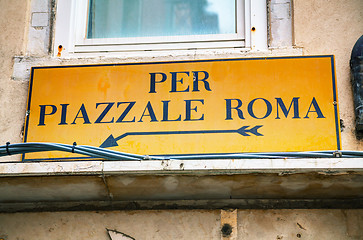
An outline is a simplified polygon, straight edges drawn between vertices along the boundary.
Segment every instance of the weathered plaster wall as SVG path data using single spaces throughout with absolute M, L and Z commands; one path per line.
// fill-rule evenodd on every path
M 304 55 L 335 54 L 337 83 L 340 112 L 340 117 L 343 121 L 345 127 L 342 133 L 342 148 L 346 150 L 362 150 L 363 142 L 356 140 L 354 125 L 354 114 L 352 92 L 350 82 L 350 73 L 349 62 L 352 49 L 355 43 L 363 33 L 363 0 L 357 0 L 342 1 L 336 0 L 321 0 L 317 1 L 311 0 L 294 0 L 294 22 L 295 42 L 296 46 L 303 47 Z
M 363 235 L 362 231 L 363 227 L 363 210 L 244 210 L 238 212 L 238 239 L 270 239 L 283 240 L 287 239 L 326 240 L 333 240 L 362 239 Z
M 25 53 L 26 34 L 28 26 L 28 17 L 27 17 L 29 1 L 25 0 L 1 0 L 0 3 L 0 59 L 0 138 L 0 145 L 4 145 L 8 141 L 15 143 L 22 142 L 22 129 L 24 121 L 28 85 L 28 81 L 13 81 L 11 78 L 13 70 L 13 57 L 17 55 L 24 55 Z M 0 161 L 7 161 L 13 158 L 2 158 Z
M 107 239 L 106 228 L 119 230 L 138 239 L 220 239 L 220 213 L 216 210 L 205 211 L 187 210 L 159 211 L 85 212 L 22 213 L 10 214 L 0 214 L 0 237 L 7 240 L 24 239 Z M 305 55 L 334 54 L 336 58 L 340 114 L 345 126 L 342 136 L 343 149 L 352 149 L 363 150 L 362 142 L 356 140 L 354 133 L 354 116 L 349 74 L 349 63 L 351 48 L 362 33 L 363 25 L 363 0 L 340 1 L 336 0 L 294 0 L 293 22 L 294 42 L 297 47 L 302 48 Z M 363 210 L 240 210 L 238 214 L 238 239 L 363 239 Z M 24 121 L 28 82 L 23 79 L 12 80 L 14 56 L 23 56 L 27 54 L 28 39 L 28 30 L 30 19 L 30 0 L 0 0 L 0 146 L 9 141 L 14 143 L 23 141 L 21 134 Z M 185 59 L 214 57 L 212 50 L 209 55 L 199 56 L 187 56 Z M 18 157 L 0 158 L 0 161 L 17 161 Z M 141 61 L 140 58 L 128 58 L 123 57 L 122 61 Z M 165 56 L 163 60 L 169 60 L 176 57 Z M 82 61 L 72 60 L 71 64 L 76 64 Z M 39 64 L 45 64 L 50 62 L 46 59 Z M 99 61 L 94 59 L 81 62 Z M 152 56 L 145 59 L 149 61 L 153 59 Z M 266 53 L 257 53 L 259 57 Z M 228 53 L 219 57 L 228 57 Z M 245 53 L 239 56 L 249 55 Z M 109 62 L 114 60 L 104 60 Z
M 42 240 L 55 239 L 70 240 L 77 239 L 100 240 L 108 240 L 106 228 L 122 232 L 138 240 L 149 239 L 177 239 L 194 240 L 203 239 L 222 239 L 220 222 L 221 218 L 220 211 L 176 210 L 167 210 L 163 211 L 123 211 L 101 212 L 67 212 L 0 214 L 0 237 L 9 240 Z M 237 217 L 237 239 L 259 240 L 264 239 L 307 239 L 311 240 L 354 239 L 362 239 L 363 219 L 363 210 L 239 210 Z
M 27 240 L 46 240 L 53 239 L 72 240 L 77 239 L 100 240 L 108 240 L 106 228 L 110 229 L 114 229 L 133 237 L 138 240 L 145 239 L 219 239 L 219 211 L 183 211 L 176 210 L 172 211 L 134 211 L 112 212 L 66 212 L 44 213 L 34 213 L 0 214 L 0 236 L 8 240 L 26 239 Z

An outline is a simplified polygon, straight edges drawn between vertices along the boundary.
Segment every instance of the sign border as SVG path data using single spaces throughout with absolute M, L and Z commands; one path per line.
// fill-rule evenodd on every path
M 338 107 L 337 88 L 335 68 L 335 62 L 334 55 L 311 55 L 307 56 L 289 56 L 267 57 L 238 58 L 209 59 L 199 60 L 189 60 L 171 61 L 149 62 L 120 63 L 96 64 L 67 65 L 53 66 L 42 66 L 32 67 L 31 70 L 28 93 L 28 98 L 25 122 L 25 127 L 23 141 L 25 144 L 27 141 L 29 121 L 29 117 L 31 102 L 34 72 L 36 69 L 69 68 L 94 67 L 116 66 L 139 65 L 169 64 L 182 63 L 210 62 L 237 61 L 269 60 L 282 59 L 297 59 L 302 58 L 306 59 L 313 58 L 330 58 L 331 62 L 332 86 L 334 106 L 335 123 L 336 133 L 337 150 L 341 150 L 340 122 L 338 114 Z M 98 160 L 101 158 L 91 157 L 77 157 L 55 158 L 25 159 L 25 152 L 21 159 L 22 162 L 31 161 L 51 161 L 89 160 L 91 161 Z M 206 153 L 202 154 L 191 154 L 157 155 L 154 156 L 194 156 L 207 155 L 222 156 L 228 154 L 237 154 L 235 153 Z

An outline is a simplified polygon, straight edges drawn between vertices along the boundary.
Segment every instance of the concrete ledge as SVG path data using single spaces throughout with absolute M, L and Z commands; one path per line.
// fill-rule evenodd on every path
M 154 209 L 163 208 L 223 208 L 227 207 L 246 208 L 361 208 L 363 195 L 363 160 L 356 158 L 331 158 L 329 159 L 243 159 L 210 160 L 120 161 L 88 161 L 66 162 L 36 162 L 0 163 L 0 211 L 29 211 L 68 210 L 91 209 L 147 209 L 147 205 Z M 173 201 L 182 201 L 175 205 Z
M 363 172 L 363 158 L 321 158 L 319 159 L 243 159 L 189 160 L 164 160 L 120 161 L 93 161 L 45 162 L 0 162 L 0 177 L 11 176 L 38 176 L 61 175 L 80 175 L 135 174 L 175 174 L 179 173 L 186 174 L 222 174 L 261 173 L 266 172 L 284 174 L 293 173 L 312 172 L 344 174 L 350 171 Z

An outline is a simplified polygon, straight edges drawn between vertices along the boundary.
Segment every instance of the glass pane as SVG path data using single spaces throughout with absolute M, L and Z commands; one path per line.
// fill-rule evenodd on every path
M 90 0 L 87 38 L 112 38 L 135 37 L 160 36 L 193 35 L 236 33 L 236 0 Z

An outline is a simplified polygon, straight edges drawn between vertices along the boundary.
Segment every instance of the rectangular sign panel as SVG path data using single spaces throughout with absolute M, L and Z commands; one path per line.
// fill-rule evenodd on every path
M 125 152 L 149 155 L 210 154 L 254 152 L 270 152 L 336 150 L 340 149 L 340 135 L 334 64 L 334 56 L 308 56 L 304 57 L 283 57 L 166 62 L 71 66 L 41 67 L 33 67 L 31 75 L 24 142 L 46 142 L 97 146 Z M 71 159 L 82 159 L 80 155 L 58 152 L 26 153 L 22 160 Z

